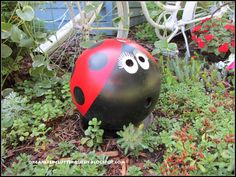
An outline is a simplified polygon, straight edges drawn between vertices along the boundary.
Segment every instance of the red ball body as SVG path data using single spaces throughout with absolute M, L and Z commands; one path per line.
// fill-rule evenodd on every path
M 134 42 L 126 39 L 118 39 L 107 39 L 94 45 L 91 48 L 87 49 L 77 58 L 70 82 L 70 87 L 73 101 L 81 114 L 87 121 L 95 117 L 102 121 L 102 127 L 106 129 L 121 129 L 122 127 L 130 122 L 136 124 L 142 121 L 151 111 L 154 107 L 159 95 L 160 89 L 160 76 L 159 65 L 152 55 L 141 46 Z

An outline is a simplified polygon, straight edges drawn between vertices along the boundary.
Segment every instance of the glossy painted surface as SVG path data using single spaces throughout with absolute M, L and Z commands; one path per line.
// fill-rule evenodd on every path
M 70 83 L 72 98 L 79 111 L 87 121 L 95 117 L 101 120 L 104 129 L 121 129 L 122 127 L 130 122 L 136 124 L 142 121 L 153 109 L 159 96 L 160 88 L 160 76 L 159 65 L 153 57 L 141 46 L 132 41 L 125 39 L 107 39 L 86 50 L 77 59 Z

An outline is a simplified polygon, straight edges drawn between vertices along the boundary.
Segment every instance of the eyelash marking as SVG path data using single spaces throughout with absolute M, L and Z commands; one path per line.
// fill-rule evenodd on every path
M 124 68 L 123 64 L 123 60 L 127 59 L 127 57 L 135 58 L 134 57 L 131 53 L 126 52 L 122 52 L 119 58 L 118 59 L 118 68 L 120 69 Z

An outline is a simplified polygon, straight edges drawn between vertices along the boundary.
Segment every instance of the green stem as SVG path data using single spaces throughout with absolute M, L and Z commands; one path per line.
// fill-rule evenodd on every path
M 33 60 L 34 60 L 34 56 L 32 52 L 29 53 L 29 54 L 32 59 Z
M 9 23 L 13 16 L 15 12 L 17 7 L 19 6 L 19 2 L 18 1 L 12 13 L 10 19 L 9 17 L 8 23 Z
M 17 54 L 16 58 L 16 60 L 19 55 L 22 49 L 21 47 L 19 51 Z
M 31 33 L 30 33 L 28 28 L 24 20 L 23 24 L 29 36 L 34 40 L 34 38 Z
M 4 44 L 8 41 L 9 37 L 3 42 L 1 43 Z
M 11 73 L 8 73 L 4 79 L 2 83 L 1 88 L 1 90 L 3 86 L 5 82 L 5 81 L 9 75 Z M 22 49 L 21 47 L 18 53 L 17 53 L 16 58 L 16 60 L 19 55 Z
M 17 24 L 17 28 L 18 27 L 24 23 L 24 21 L 22 20 Z
M 8 73 L 4 79 L 1 85 L 1 91 L 3 88 L 3 84 L 4 86 L 5 81 L 9 75 L 11 73 Z

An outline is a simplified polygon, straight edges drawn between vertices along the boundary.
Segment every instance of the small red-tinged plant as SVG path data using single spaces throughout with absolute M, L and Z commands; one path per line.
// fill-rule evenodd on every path
M 235 143 L 235 134 L 229 134 L 224 137 L 224 141 L 227 143 Z

